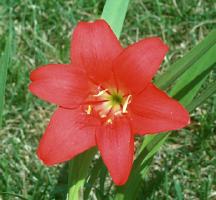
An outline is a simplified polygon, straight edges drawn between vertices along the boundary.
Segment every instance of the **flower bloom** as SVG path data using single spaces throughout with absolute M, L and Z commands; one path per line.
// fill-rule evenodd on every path
M 31 92 L 40 98 L 47 101 L 58 105 L 57 109 L 53 115 L 47 128 L 40 142 L 37 153 L 40 159 L 47 165 L 51 165 L 69 160 L 75 156 L 92 147 L 97 145 L 103 160 L 106 165 L 115 184 L 120 185 L 124 184 L 127 180 L 132 167 L 134 151 L 134 134 L 142 135 L 178 129 L 187 125 L 190 120 L 188 112 L 175 100 L 171 99 L 167 94 L 159 89 L 151 83 L 152 78 L 157 71 L 169 48 L 158 37 L 147 38 L 133 44 L 126 48 L 122 47 L 109 26 L 104 20 L 98 20 L 92 23 L 82 22 L 78 24 L 74 31 L 71 43 L 71 64 L 49 64 L 38 68 L 32 72 L 30 78 L 32 82 L 29 87 Z

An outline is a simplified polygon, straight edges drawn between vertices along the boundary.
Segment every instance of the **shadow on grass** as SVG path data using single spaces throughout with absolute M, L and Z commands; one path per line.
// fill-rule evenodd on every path
M 138 199 L 142 199 L 140 198 L 139 197 L 145 197 L 145 199 L 151 199 L 151 198 L 155 192 L 156 191 L 158 191 L 160 187 L 162 187 L 163 184 L 165 179 L 166 174 L 165 171 L 154 171 L 154 175 L 152 178 L 152 176 L 145 179 L 142 184 L 142 188 L 141 188 Z
M 55 186 L 53 191 L 52 194 L 54 195 L 52 195 L 55 200 L 66 200 L 68 187 L 68 175 L 67 177 L 68 169 L 68 164 L 65 164 L 63 168 L 61 170 L 59 174 L 58 180 L 56 186 Z

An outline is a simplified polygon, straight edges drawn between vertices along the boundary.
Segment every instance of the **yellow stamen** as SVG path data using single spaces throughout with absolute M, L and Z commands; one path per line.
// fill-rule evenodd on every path
M 86 111 L 87 114 L 90 115 L 92 111 L 92 106 L 90 105 L 88 105 L 88 107 Z

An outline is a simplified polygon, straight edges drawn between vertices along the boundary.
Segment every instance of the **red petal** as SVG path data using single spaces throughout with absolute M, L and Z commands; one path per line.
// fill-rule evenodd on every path
M 99 150 L 104 161 L 108 169 L 115 184 L 120 185 L 124 184 L 127 180 L 132 166 L 133 161 L 134 145 L 134 141 L 133 136 L 131 133 L 131 129 L 129 123 L 126 119 L 115 119 L 113 123 L 113 124 L 108 125 L 104 125 L 97 129 L 96 134 L 96 139 Z
M 31 92 L 40 98 L 47 101 L 66 107 L 72 107 L 82 102 L 87 96 L 89 91 L 88 88 L 88 82 L 87 78 L 84 73 L 79 69 L 69 65 L 65 65 L 52 64 L 44 66 L 38 68 L 32 72 L 30 77 L 33 82 L 30 84 L 29 88 Z
M 71 61 L 75 66 L 84 67 L 88 74 L 91 79 L 98 83 L 108 79 L 110 75 L 112 66 L 112 62 L 115 57 L 123 50 L 120 44 L 115 35 L 107 23 L 103 20 L 97 20 L 96 22 L 90 23 L 84 22 L 80 22 L 74 31 L 71 46 Z
M 70 109 L 58 108 L 56 112 L 54 113 L 48 126 L 40 142 L 37 153 L 39 157 L 44 163 L 48 165 L 52 165 L 58 163 L 71 159 L 78 154 L 90 148 L 91 147 L 95 146 L 95 128 L 98 124 L 97 120 L 89 115 L 84 114 L 80 109 L 76 109 L 72 110 Z
M 150 82 L 152 78 L 157 71 L 165 56 L 167 51 L 168 51 L 168 47 L 162 42 L 160 38 L 146 38 L 130 46 L 123 51 L 117 58 L 114 63 L 114 72 L 120 83 L 132 93 L 136 93 L 144 89 L 146 85 Z
M 153 84 L 149 84 L 142 93 L 134 97 L 132 97 L 132 101 L 130 105 L 132 121 L 133 128 L 135 132 L 139 134 L 143 134 L 161 132 L 178 129 L 182 128 L 190 123 L 190 118 L 188 113 L 186 109 L 184 109 L 182 105 L 175 100 L 170 98 L 166 93 L 156 88 Z

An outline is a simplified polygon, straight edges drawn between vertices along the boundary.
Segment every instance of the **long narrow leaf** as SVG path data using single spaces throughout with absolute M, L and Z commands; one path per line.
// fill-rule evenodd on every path
M 2 116 L 4 104 L 5 98 L 5 91 L 7 76 L 7 72 L 11 61 L 12 53 L 12 48 L 11 50 L 12 42 L 12 38 L 13 32 L 12 25 L 10 22 L 9 33 L 6 44 L 5 49 L 0 59 L 0 128 L 2 124 Z
M 86 177 L 88 173 L 91 161 L 96 152 L 96 148 L 93 148 L 79 155 L 69 162 L 69 191 L 68 198 L 69 200 L 78 199 L 83 199 L 83 191 L 81 191 Z
M 119 38 L 123 25 L 127 10 L 129 2 L 129 0 L 107 0 L 105 4 L 101 18 L 106 20 L 109 24 L 117 37 Z
M 175 180 L 174 184 L 176 193 L 177 195 L 177 200 L 183 200 L 183 195 L 180 183 L 178 180 Z
M 171 92 L 170 90 L 170 95 L 173 96 L 178 97 L 178 99 L 181 99 L 181 103 L 182 103 L 186 106 L 191 102 L 208 76 L 210 70 L 214 68 L 216 63 L 216 44 L 215 44 L 198 59 L 180 78 L 172 88 Z M 177 95 L 181 90 L 181 96 Z M 190 87 L 192 88 L 188 88 L 188 84 Z M 216 39 L 216 34 L 215 37 Z
M 187 108 L 192 111 L 193 110 L 197 107 L 199 106 L 208 98 L 213 94 L 216 93 L 216 82 L 211 83 L 209 86 L 208 84 L 208 88 L 201 93 L 198 98 L 194 99 L 188 106 Z
M 179 84 L 177 85 L 182 86 L 178 88 L 176 93 L 172 95 L 175 99 L 181 100 L 182 103 L 186 106 L 187 106 L 189 101 L 190 103 L 194 97 L 199 89 L 203 83 L 207 78 L 210 72 L 216 65 L 216 63 L 215 63 L 211 65 L 204 71 L 202 69 L 202 72 L 192 80 L 189 83 L 186 79 L 185 82 L 180 81 L 184 84 Z M 173 90 L 177 88 L 178 87 L 174 87 L 171 91 L 172 94 Z M 190 73 L 187 73 L 187 77 L 189 74 Z M 184 80 L 182 76 L 182 79 Z M 186 82 L 187 84 L 184 83 Z M 207 66 L 206 64 L 205 66 Z
M 86 181 L 84 195 L 84 199 L 88 199 L 90 193 L 92 188 L 93 188 L 94 184 L 101 169 L 103 165 L 103 160 L 102 162 L 101 156 L 97 161 L 96 159 L 96 163 L 94 165 L 93 169 L 91 170 L 89 179 Z

